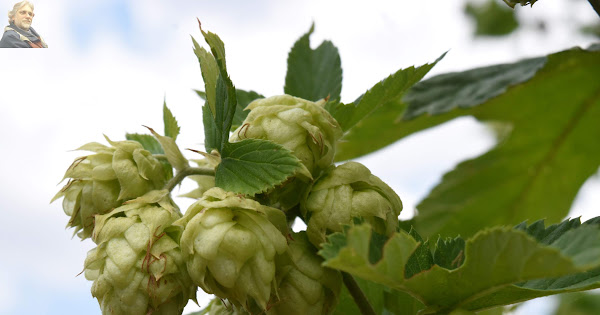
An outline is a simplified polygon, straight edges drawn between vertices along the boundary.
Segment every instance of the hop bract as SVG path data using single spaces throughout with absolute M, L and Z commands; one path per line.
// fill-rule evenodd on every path
M 155 158 L 137 142 L 131 141 L 114 142 L 107 139 L 112 146 L 106 146 L 95 142 L 86 144 L 78 149 L 96 153 L 76 159 L 66 172 L 64 178 L 69 178 L 69 182 L 56 194 L 52 201 L 64 196 L 63 209 L 71 218 L 66 226 L 75 228 L 75 232 L 83 239 L 90 237 L 94 226 L 94 215 L 103 214 L 121 205 L 124 201 L 141 196 L 147 192 L 156 189 L 162 189 L 166 181 L 165 173 L 160 162 Z
M 195 284 L 199 286 L 207 292 L 228 299 L 239 306 L 245 307 L 254 303 L 265 310 L 275 284 L 275 261 L 276 255 L 285 253 L 287 246 L 283 233 L 287 228 L 284 214 L 280 210 L 261 205 L 257 202 L 215 187 L 205 192 L 203 197 L 190 207 L 183 218 L 175 223 L 185 226 L 181 239 L 183 256 L 187 263 L 188 271 Z
M 307 233 L 311 242 L 317 246 L 325 241 L 325 236 L 330 232 L 340 232 L 343 225 L 351 224 L 354 217 L 360 217 L 373 226 L 374 230 L 381 234 L 388 235 L 396 230 L 399 215 L 402 208 L 401 200 L 393 190 L 379 178 L 375 176 L 362 164 L 355 162 L 348 162 L 337 167 L 333 167 L 315 183 L 302 207 L 306 218 L 309 218 L 307 224 Z
M 231 142 L 239 141 L 248 138 L 270 140 L 281 145 L 294 153 L 313 177 L 333 163 L 336 142 L 342 135 L 342 131 L 337 121 L 323 108 L 324 100 L 316 103 L 288 95 L 281 95 L 253 101 L 245 109 L 251 111 L 241 126 L 234 131 L 230 139 Z
M 187 274 L 177 239 L 181 229 L 170 224 L 180 217 L 177 211 L 168 204 L 161 202 L 162 206 L 139 198 L 104 215 L 97 216 L 93 239 L 99 245 L 88 253 L 85 263 L 85 277 L 94 281 L 91 291 L 93 296 L 97 298 L 103 314 L 143 315 L 150 314 L 181 314 L 189 299 L 195 299 L 196 288 Z M 169 192 L 165 190 L 159 197 L 164 197 Z
M 275 302 L 267 314 L 280 315 L 331 314 L 335 308 L 341 288 L 342 280 L 339 272 L 322 266 L 323 259 L 316 254 L 316 248 L 309 242 L 305 232 L 292 234 L 293 241 L 289 242 L 289 259 L 286 264 L 278 267 L 279 288 L 278 293 L 279 300 Z

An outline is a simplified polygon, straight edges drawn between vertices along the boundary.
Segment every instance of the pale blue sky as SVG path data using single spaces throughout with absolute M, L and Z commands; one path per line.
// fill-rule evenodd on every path
M 248 1 L 181 0 L 177 1 L 138 0 L 34 1 L 36 14 L 32 26 L 44 37 L 50 48 L 46 50 L 0 50 L 0 145 L 3 149 L 0 164 L 0 251 L 0 315 L 17 314 L 100 314 L 97 303 L 89 293 L 91 283 L 76 274 L 82 270 L 86 252 L 95 246 L 92 242 L 71 239 L 71 231 L 63 229 L 67 221 L 59 202 L 49 205 L 49 200 L 60 187 L 57 183 L 72 160 L 84 153 L 68 151 L 88 142 L 103 141 L 103 133 L 115 140 L 122 139 L 125 132 L 145 132 L 141 124 L 162 129 L 161 106 L 164 98 L 182 126 L 182 134 L 178 140 L 181 147 L 202 149 L 201 102 L 192 90 L 203 87 L 197 60 L 192 51 L 190 35 L 200 38 L 196 17 L 201 18 L 204 28 L 220 35 L 226 45 L 229 73 L 237 87 L 271 95 L 282 94 L 287 54 L 293 42 L 315 22 L 314 44 L 329 38 L 339 47 L 344 71 L 343 100 L 353 100 L 371 86 L 399 68 L 431 62 L 444 52 L 450 50 L 447 56 L 431 73 L 439 73 L 544 54 L 578 45 L 587 47 L 593 39 L 576 35 L 569 18 L 593 20 L 595 16 L 584 1 L 575 2 L 575 8 L 566 6 L 572 1 L 539 1 L 534 8 L 519 8 L 526 29 L 503 40 L 471 40 L 472 25 L 463 17 L 459 0 L 433 0 L 411 1 L 374 0 L 368 5 L 363 1 L 278 1 L 274 0 Z M 416 204 L 439 179 L 461 159 L 482 153 L 493 145 L 493 141 L 473 119 L 463 118 L 432 132 L 418 135 L 360 160 L 398 192 L 405 205 L 405 216 L 410 214 Z M 590 192 L 580 195 L 573 214 L 588 213 L 600 202 L 599 198 Z M 555 18 L 546 35 L 540 35 L 532 31 L 536 18 L 543 16 Z M 1 0 L 0 10 L 9 11 L 14 1 Z M 588 191 L 599 190 L 598 179 L 585 185 Z M 192 189 L 187 183 L 180 192 Z

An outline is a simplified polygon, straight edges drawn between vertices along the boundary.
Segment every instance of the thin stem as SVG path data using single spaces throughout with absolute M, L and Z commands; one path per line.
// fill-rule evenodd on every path
M 358 284 L 352 276 L 346 272 L 342 272 L 343 281 L 358 307 L 362 315 L 374 315 L 376 314 L 370 303 L 360 288 Z
M 588 1 L 591 5 L 599 17 L 600 17 L 600 0 L 588 0 Z
M 192 175 L 204 175 L 215 176 L 215 171 L 211 168 L 188 167 L 178 172 L 165 186 L 164 189 L 168 189 L 170 193 L 174 188 L 176 186 L 186 177 Z

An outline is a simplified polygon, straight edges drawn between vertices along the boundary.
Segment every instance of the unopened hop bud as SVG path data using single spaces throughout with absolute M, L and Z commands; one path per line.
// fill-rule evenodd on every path
M 241 307 L 254 304 L 265 310 L 276 282 L 275 275 L 275 257 L 286 252 L 287 246 L 286 240 L 287 230 L 285 214 L 280 210 L 262 205 L 254 201 L 216 187 L 205 192 L 202 198 L 190 206 L 183 218 L 174 223 L 184 227 L 181 242 L 182 253 L 192 280 L 205 291 L 227 299 Z
M 54 196 L 53 201 L 63 196 L 63 211 L 71 217 L 67 226 L 75 228 L 75 232 L 83 239 L 88 238 L 91 234 L 94 227 L 94 216 L 98 214 L 104 214 L 121 205 L 124 201 L 144 195 L 148 191 L 162 188 L 166 182 L 165 173 L 159 161 L 155 158 L 137 142 L 131 141 L 114 142 L 107 139 L 111 146 L 106 146 L 99 143 L 89 143 L 77 149 L 96 153 L 94 154 L 77 158 L 67 170 L 63 179 L 69 178 L 68 183 Z
M 104 215 L 97 215 L 93 238 L 98 245 L 88 253 L 85 263 L 85 277 L 93 282 L 91 293 L 97 299 L 104 315 L 112 315 L 181 314 L 189 299 L 195 299 L 196 288 L 188 276 L 177 240 L 182 228 L 170 224 L 181 217 L 173 207 L 163 208 L 164 202 L 154 203 L 147 203 L 139 198 Z M 169 193 L 165 190 L 163 196 Z
M 288 95 L 281 95 L 253 101 L 245 109 L 251 111 L 241 126 L 233 132 L 230 141 L 234 142 L 249 138 L 270 140 L 281 145 L 294 153 L 313 177 L 333 163 L 336 142 L 343 135 L 339 123 L 323 108 L 324 100 L 316 103 Z
M 316 246 L 325 241 L 325 236 L 331 232 L 341 232 L 343 225 L 350 225 L 354 217 L 361 218 L 370 224 L 380 234 L 388 235 L 396 230 L 399 215 L 402 208 L 401 200 L 393 190 L 379 178 L 375 176 L 362 164 L 355 162 L 348 162 L 337 167 L 333 167 L 315 183 L 302 206 L 305 218 L 308 218 L 307 227 L 307 233 L 311 242 Z
M 267 314 L 276 315 L 332 314 L 336 306 L 342 283 L 340 272 L 322 266 L 323 259 L 317 255 L 317 249 L 309 242 L 305 232 L 292 234 L 292 240 L 289 244 L 289 261 L 278 266 L 278 301 L 273 302 Z

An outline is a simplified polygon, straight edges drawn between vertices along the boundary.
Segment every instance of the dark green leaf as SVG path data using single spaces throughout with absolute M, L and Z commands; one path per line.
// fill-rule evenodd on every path
M 165 136 L 170 137 L 175 141 L 180 132 L 180 128 L 175 118 L 172 113 L 168 108 L 165 100 L 163 107 L 164 132 Z
M 412 118 L 425 112 L 435 115 L 430 118 L 421 117 L 406 122 L 389 132 L 405 135 L 440 123 L 461 115 L 472 115 L 482 121 L 497 121 L 510 124 L 512 131 L 493 149 L 480 157 L 462 163 L 444 176 L 442 180 L 418 206 L 419 215 L 414 218 L 417 230 L 425 236 L 440 234 L 446 236 L 459 234 L 467 237 L 486 226 L 516 224 L 525 220 L 546 218 L 550 223 L 557 222 L 567 214 L 579 189 L 588 178 L 597 172 L 600 161 L 600 147 L 597 143 L 600 133 L 600 86 L 600 53 L 574 49 L 549 56 L 546 63 L 544 58 L 531 59 L 514 64 L 483 68 L 466 72 L 435 77 L 418 85 L 405 100 L 412 102 L 406 116 Z M 503 91 L 509 84 L 524 82 Z
M 235 130 L 241 125 L 247 116 L 250 111 L 243 111 L 249 103 L 256 99 L 260 98 L 264 98 L 264 96 L 253 91 L 247 91 L 236 89 L 237 105 L 235 113 L 232 124 L 231 129 Z
M 344 232 L 332 235 L 320 253 L 326 260 L 325 265 L 411 294 L 426 305 L 425 314 L 449 312 L 458 308 L 469 311 L 475 311 L 500 305 L 511 304 L 535 297 L 591 288 L 600 286 L 600 226 L 597 224 L 569 225 L 572 227 L 551 243 L 546 245 L 531 237 L 521 229 L 495 228 L 480 232 L 466 242 L 464 253 L 464 263 L 457 268 L 450 270 L 437 265 L 414 275 L 406 279 L 404 267 L 418 246 L 417 241 L 402 230 L 390 237 L 380 255 L 382 260 L 371 264 L 368 244 L 372 229 L 367 225 L 352 226 Z M 556 232 L 556 226 L 548 229 Z
M 128 133 L 127 132 L 126 137 L 127 140 L 136 141 L 140 143 L 144 149 L 152 153 L 153 154 L 164 154 L 164 152 L 160 144 L 152 135 L 140 134 L 132 134 Z
M 478 2 L 475 3 L 471 2 L 465 3 L 465 13 L 476 23 L 475 36 L 501 36 L 510 34 L 518 28 L 519 24 L 515 16 L 515 11 L 508 8 L 504 5 L 502 5 L 496 0 L 488 0 L 484 3 Z
M 428 241 L 424 242 L 421 236 L 412 228 L 409 233 L 419 244 L 419 245 L 413 253 L 407 262 L 405 266 L 405 272 L 404 274 L 405 278 L 410 278 L 416 274 L 430 269 L 433 265 L 433 257 L 430 251 Z M 371 263 L 375 263 L 377 261 L 370 261 Z
M 408 89 L 421 79 L 444 55 L 442 55 L 436 62 L 416 68 L 412 67 L 400 70 L 375 85 L 353 103 L 347 104 L 329 102 L 325 107 L 340 124 L 345 133 L 338 145 L 336 161 L 347 160 L 376 150 L 396 140 L 396 136 L 388 132 L 388 128 L 400 118 L 406 107 L 398 102 Z
M 437 242 L 435 250 L 433 255 L 433 259 L 435 264 L 447 269 L 452 270 L 457 268 L 461 266 L 464 260 L 465 241 L 461 237 L 457 237 L 453 239 L 449 238 L 445 239 L 445 240 L 440 237 Z
M 203 115 L 203 123 L 205 138 L 205 146 L 206 152 L 210 153 L 213 150 L 218 150 L 220 145 L 220 140 L 219 133 L 209 107 L 208 102 L 202 107 Z
M 205 82 L 206 96 L 214 124 L 208 124 L 209 128 L 216 127 L 216 132 L 206 132 L 205 126 L 205 134 L 216 137 L 213 139 L 205 139 L 205 144 L 218 144 L 216 149 L 221 152 L 223 151 L 226 143 L 228 143 L 229 133 L 235 113 L 237 104 L 235 88 L 227 73 L 226 66 L 224 44 L 216 34 L 210 32 L 206 32 L 201 29 L 202 34 L 209 45 L 211 49 L 212 55 L 199 46 L 194 39 L 195 52 L 199 59 Z M 209 112 L 203 109 L 203 116 Z M 202 121 L 206 122 L 208 118 L 204 117 Z
M 215 182 L 216 186 L 220 187 L 228 191 L 250 195 L 254 195 L 265 191 L 281 183 L 301 169 L 301 165 L 298 159 L 288 150 L 279 145 L 269 141 L 253 139 L 247 139 L 242 141 L 234 143 L 227 143 L 222 153 L 222 160 L 216 169 Z
M 308 32 L 301 37 L 294 45 L 291 50 L 288 57 L 288 65 L 284 89 L 284 93 L 312 101 L 317 101 L 328 97 L 333 100 L 339 100 L 342 86 L 342 72 L 340 56 L 336 47 L 329 41 L 324 41 L 318 48 L 314 50 L 310 48 L 310 36 L 314 30 L 314 23 Z

